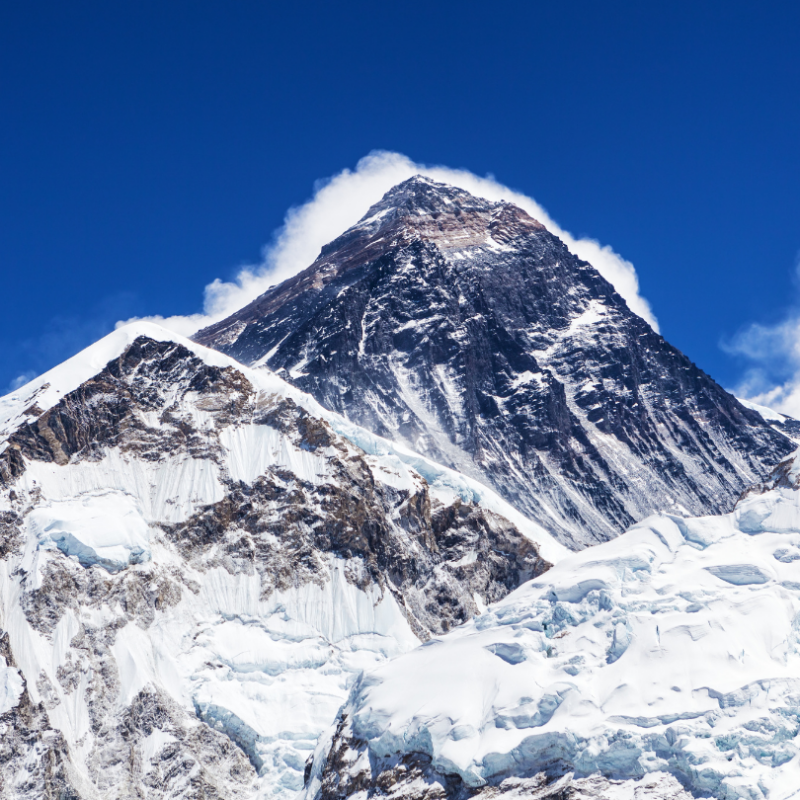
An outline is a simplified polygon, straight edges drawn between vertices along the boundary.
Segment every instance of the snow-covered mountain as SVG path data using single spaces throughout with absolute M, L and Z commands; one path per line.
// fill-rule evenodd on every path
M 800 423 L 731 397 L 634 314 L 600 274 L 519 209 L 417 177 L 394 188 L 360 223 L 326 247 L 312 267 L 190 341 L 144 321 L 123 328 L 0 401 L 0 798 L 75 800 L 174 799 L 465 800 L 503 795 L 556 800 L 662 800 L 695 797 L 789 800 L 800 785 L 800 460 L 785 460 Z M 573 555 L 569 550 L 612 537 L 654 509 L 661 510 L 612 541 Z
M 196 339 L 251 365 L 266 365 L 331 409 L 365 427 L 487 484 L 573 549 L 606 540 L 653 511 L 698 514 L 728 512 L 745 487 L 761 479 L 796 446 L 758 413 L 742 405 L 640 319 L 591 265 L 573 256 L 561 241 L 516 206 L 476 198 L 461 190 L 417 176 L 395 187 L 352 228 L 324 248 L 308 270 L 270 290 L 231 317 L 199 333 Z
M 777 430 L 783 433 L 795 442 L 800 442 L 800 421 L 761 405 L 752 402 L 745 399 L 737 398 L 741 404 L 747 408 L 757 412 L 770 425 Z
M 227 357 L 145 322 L 120 329 L 72 359 L 0 401 L 0 796 L 11 798 L 244 798 L 289 796 L 302 787 L 306 760 L 361 672 L 467 620 L 564 556 L 562 545 L 484 486 L 355 426 L 265 370 L 251 370 Z
M 687 800 L 698 797 L 786 800 L 800 797 L 800 455 L 783 462 L 767 482 L 751 489 L 728 515 L 688 518 L 664 514 L 646 519 L 615 540 L 572 555 L 463 626 L 365 674 L 317 749 L 305 796 L 309 800 L 377 796 L 409 800 L 420 798 L 535 798 L 539 800 Z

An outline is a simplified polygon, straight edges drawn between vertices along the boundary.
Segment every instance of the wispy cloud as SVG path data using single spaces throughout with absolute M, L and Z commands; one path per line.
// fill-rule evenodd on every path
M 648 302 L 641 296 L 634 266 L 608 246 L 587 238 L 578 239 L 555 223 L 536 201 L 499 183 L 492 176 L 480 177 L 468 171 L 418 164 L 402 154 L 380 151 L 361 159 L 354 170 L 346 169 L 329 179 L 317 182 L 313 195 L 304 205 L 288 210 L 283 226 L 276 232 L 273 242 L 264 249 L 261 263 L 244 267 L 233 281 L 225 282 L 218 279 L 205 287 L 203 313 L 189 316 L 155 317 L 148 318 L 185 335 L 190 335 L 203 327 L 226 317 L 260 295 L 270 286 L 278 283 L 306 268 L 314 261 L 323 246 L 354 224 L 394 185 L 416 174 L 423 174 L 435 180 L 451 184 L 493 201 L 507 200 L 521 207 L 563 240 L 573 253 L 592 264 L 616 289 L 634 312 L 643 317 L 658 331 L 658 324 Z
M 14 391 L 24 385 L 37 376 L 36 372 L 32 371 L 28 371 L 19 375 L 10 381 L 3 393 L 4 394 Z
M 136 297 L 129 293 L 120 293 L 105 298 L 88 309 L 83 317 L 76 314 L 59 314 L 47 321 L 38 335 L 18 340 L 0 342 L 0 350 L 6 357 L 0 365 L 0 393 L 5 394 L 14 390 L 91 344 L 114 329 L 115 321 L 123 314 L 129 314 L 137 307 Z
M 747 366 L 743 378 L 733 391 L 738 396 L 796 418 L 800 418 L 800 254 L 798 255 L 795 273 L 796 300 L 780 320 L 773 324 L 750 323 L 729 340 L 724 340 L 720 345 L 725 352 L 743 359 Z

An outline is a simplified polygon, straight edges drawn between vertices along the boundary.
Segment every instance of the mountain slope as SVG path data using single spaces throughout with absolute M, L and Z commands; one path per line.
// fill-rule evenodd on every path
M 121 329 L 46 375 L 0 401 L 0 727 L 5 733 L 0 769 L 3 797 L 148 798 L 244 798 L 288 795 L 302 786 L 305 759 L 361 671 L 459 624 L 557 560 L 563 548 L 484 487 L 355 427 L 266 371 L 253 372 L 229 358 L 146 323 Z
M 266 365 L 327 406 L 363 426 L 486 483 L 573 549 L 611 538 L 650 512 L 715 513 L 727 512 L 745 487 L 761 478 L 795 447 L 788 438 L 721 388 L 638 317 L 592 266 L 573 256 L 561 242 L 517 206 L 478 199 L 461 190 L 418 177 L 396 186 L 355 226 L 327 246 L 309 269 L 273 288 L 229 318 L 201 332 L 194 338 L 251 365 Z
M 729 515 L 686 519 L 670 515 L 651 516 L 615 540 L 572 556 L 490 608 L 489 612 L 363 676 L 317 751 L 306 791 L 307 800 L 330 800 L 379 794 L 390 786 L 393 799 L 533 797 L 543 800 L 596 798 L 649 800 L 700 797 L 790 800 L 800 793 L 800 456 L 783 463 L 766 483 L 752 488 Z

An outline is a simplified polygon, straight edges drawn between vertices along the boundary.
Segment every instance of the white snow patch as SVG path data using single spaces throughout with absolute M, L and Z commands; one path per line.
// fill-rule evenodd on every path
M 264 770 L 262 791 L 302 787 L 302 772 L 306 758 L 319 735 L 333 719 L 359 673 L 419 644 L 391 593 L 381 594 L 373 584 L 365 592 L 346 579 L 347 562 L 331 557 L 329 578 L 323 586 L 308 584 L 262 598 L 259 576 L 232 575 L 218 568 L 201 577 L 200 595 L 187 597 L 178 607 L 159 617 L 150 632 L 154 650 L 165 649 L 190 695 L 183 700 L 226 727 L 234 725 L 250 739 L 258 760 L 271 767 Z M 142 679 L 127 678 L 126 685 L 134 688 Z M 150 666 L 150 680 L 156 679 L 157 671 Z
M 107 491 L 102 493 L 87 494 L 76 498 L 38 506 L 26 517 L 26 524 L 39 547 L 61 550 L 64 554 L 75 558 L 84 566 L 100 565 L 112 573 L 129 565 L 150 560 L 149 529 L 134 498 L 119 492 Z
M 744 399 L 737 396 L 737 400 L 745 407 L 758 413 L 767 421 L 783 422 L 786 418 L 786 416 L 766 407 Z
M 17 706 L 24 688 L 24 683 L 22 677 L 17 669 L 8 667 L 4 658 L 0 657 L 0 714 L 4 714 L 13 708 Z

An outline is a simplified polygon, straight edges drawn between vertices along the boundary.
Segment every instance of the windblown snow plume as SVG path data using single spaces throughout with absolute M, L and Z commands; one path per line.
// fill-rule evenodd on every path
M 658 331 L 658 324 L 648 302 L 640 295 L 637 275 L 634 266 L 608 246 L 591 239 L 578 239 L 555 223 L 536 201 L 499 183 L 491 177 L 479 177 L 468 171 L 418 164 L 402 154 L 390 152 L 375 152 L 360 160 L 354 171 L 346 169 L 329 179 L 318 183 L 313 197 L 303 205 L 289 210 L 283 226 L 276 234 L 274 242 L 266 247 L 262 263 L 243 268 L 234 282 L 224 282 L 218 279 L 206 287 L 203 314 L 152 318 L 156 322 L 183 335 L 188 335 L 226 317 L 256 298 L 268 288 L 296 274 L 310 265 L 318 256 L 321 248 L 357 222 L 391 187 L 417 174 L 464 189 L 477 196 L 494 201 L 505 200 L 521 207 L 561 239 L 573 253 L 592 264 L 615 288 L 633 311 L 645 319 Z

